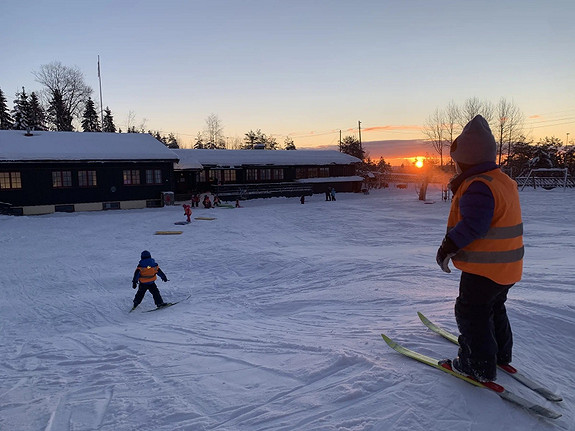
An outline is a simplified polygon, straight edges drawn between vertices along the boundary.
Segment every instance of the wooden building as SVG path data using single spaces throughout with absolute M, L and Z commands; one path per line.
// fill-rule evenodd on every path
M 356 175 L 356 169 L 361 160 L 350 155 L 331 150 L 211 150 L 179 149 L 174 151 L 180 161 L 174 165 L 175 190 L 177 199 L 188 199 L 193 193 L 203 193 L 209 191 L 224 200 L 245 199 L 278 196 L 299 196 L 325 192 L 329 186 L 340 192 L 360 192 L 363 177 Z
M 134 134 L 36 131 L 28 134 L 24 131 L 4 130 L 0 132 L 0 201 L 4 212 L 23 215 L 95 210 L 139 208 L 161 206 L 163 198 L 170 199 L 174 184 L 173 167 L 178 160 L 177 155 L 149 134 Z

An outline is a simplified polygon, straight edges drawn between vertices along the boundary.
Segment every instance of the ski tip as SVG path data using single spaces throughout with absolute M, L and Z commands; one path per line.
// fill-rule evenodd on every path
M 424 314 L 419 311 L 417 311 L 418 316 L 422 322 L 429 322 L 429 320 Z

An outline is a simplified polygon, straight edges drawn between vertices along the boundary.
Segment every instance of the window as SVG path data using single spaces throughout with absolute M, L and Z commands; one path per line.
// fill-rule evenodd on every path
M 282 169 L 273 169 L 273 178 L 276 180 L 283 180 L 284 178 L 284 170 Z
M 296 178 L 299 179 L 307 178 L 307 169 L 305 168 L 296 168 Z
M 124 170 L 123 173 L 123 184 L 126 185 L 139 185 L 140 183 L 140 174 L 139 170 Z
M 271 180 L 271 169 L 261 169 L 259 170 L 260 180 Z
M 329 171 L 329 167 L 320 167 L 319 170 L 319 176 L 323 178 L 328 177 L 330 176 Z
M 78 182 L 80 187 L 97 187 L 96 171 L 78 171 Z
M 0 189 L 22 189 L 20 172 L 0 172 Z
M 314 167 L 312 168 L 308 168 L 308 178 L 317 178 L 318 176 L 318 168 Z
M 236 171 L 231 169 L 226 169 L 228 170 L 224 170 L 224 181 L 227 182 L 236 182 Z
M 52 188 L 61 188 L 72 187 L 72 175 L 71 171 L 52 171 Z
M 162 173 L 160 169 L 157 169 L 153 170 L 146 170 L 146 184 L 162 184 Z
M 204 170 L 201 171 L 197 173 L 196 181 L 201 183 L 206 182 L 206 171 Z
M 253 181 L 257 180 L 257 169 L 247 169 L 246 172 L 246 179 L 249 181 Z
M 210 179 L 217 184 L 221 184 L 221 183 L 223 179 L 223 171 L 221 170 L 210 170 Z

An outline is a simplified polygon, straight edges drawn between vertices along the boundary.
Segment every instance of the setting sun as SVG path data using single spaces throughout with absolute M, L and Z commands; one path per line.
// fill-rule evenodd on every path
M 422 168 L 424 163 L 423 164 L 423 160 L 421 160 L 417 159 L 415 163 L 415 166 L 418 168 Z

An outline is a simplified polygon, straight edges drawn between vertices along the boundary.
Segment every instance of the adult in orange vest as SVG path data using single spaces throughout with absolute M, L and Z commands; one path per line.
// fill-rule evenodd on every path
M 156 306 L 159 308 L 167 305 L 162 298 L 160 292 L 155 283 L 157 275 L 165 282 L 169 281 L 166 276 L 152 257 L 150 251 L 144 250 L 141 254 L 141 258 L 135 271 L 132 282 L 133 289 L 139 286 L 133 301 L 133 311 L 140 304 L 144 297 L 146 292 L 149 291 L 152 295 Z
M 482 381 L 495 380 L 497 364 L 508 365 L 512 358 L 512 333 L 505 306 L 509 289 L 521 279 L 524 248 L 522 238 L 523 228 L 517 183 L 503 173 L 496 164 L 496 143 L 486 120 L 479 114 L 467 124 L 451 146 L 451 157 L 456 163 L 458 174 L 449 184 L 454 195 L 448 220 L 447 233 L 437 252 L 436 261 L 443 271 L 450 273 L 449 262 L 462 271 L 455 307 L 455 315 L 460 335 L 458 356 L 451 363 L 454 370 Z

